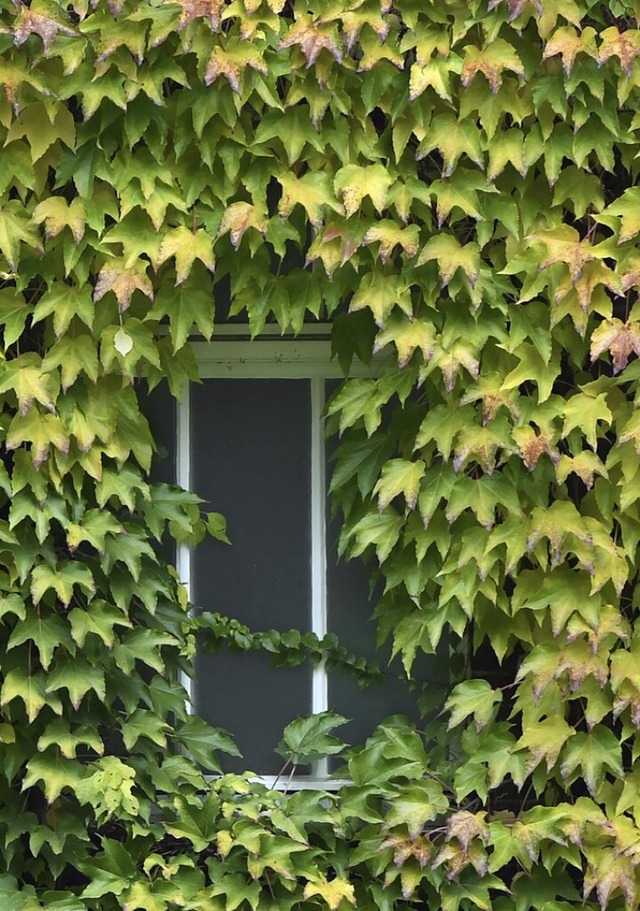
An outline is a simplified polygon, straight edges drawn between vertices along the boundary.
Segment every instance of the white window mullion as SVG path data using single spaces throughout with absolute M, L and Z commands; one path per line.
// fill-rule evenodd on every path
M 177 407 L 176 484 L 186 490 L 191 490 L 191 458 L 190 384 L 187 382 Z M 189 603 L 192 599 L 191 570 L 191 549 L 187 544 L 181 543 L 177 545 L 176 558 L 176 568 L 179 578 L 184 585 Z M 194 710 L 193 701 L 194 697 L 193 680 L 189 675 L 181 672 L 180 680 L 188 693 L 187 710 L 191 714 Z
M 328 632 L 326 585 L 326 508 L 325 477 L 325 449 L 323 427 L 323 414 L 325 401 L 324 388 L 324 377 L 313 377 L 310 381 L 311 405 L 311 620 L 312 630 L 321 640 Z M 327 710 L 329 705 L 328 694 L 328 679 L 325 663 L 323 662 L 312 669 L 312 712 L 319 713 Z M 329 774 L 327 759 L 322 759 L 313 765 L 313 775 L 321 779 Z

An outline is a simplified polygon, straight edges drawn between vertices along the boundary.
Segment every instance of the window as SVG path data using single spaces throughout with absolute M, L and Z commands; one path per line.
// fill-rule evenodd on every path
M 325 440 L 323 417 L 325 402 L 343 374 L 330 357 L 330 342 L 326 337 L 289 340 L 267 337 L 251 341 L 231 337 L 194 345 L 203 383 L 190 386 L 177 412 L 177 483 L 198 493 L 211 509 L 226 515 L 231 547 L 209 538 L 194 550 L 180 548 L 177 566 L 194 605 L 234 617 L 253 629 L 312 630 L 321 638 L 327 631 L 335 632 L 346 647 L 367 658 L 376 657 L 367 568 L 359 563 L 336 560 L 337 521 L 331 521 L 327 510 L 328 465 L 331 443 Z M 225 763 L 226 769 L 250 769 L 268 777 L 276 774 L 283 761 L 274 751 L 285 725 L 299 715 L 331 709 L 353 720 L 338 731 L 349 743 L 361 742 L 384 716 L 398 712 L 415 713 L 415 700 L 401 680 L 399 662 L 383 684 L 360 689 L 355 681 L 340 672 L 327 673 L 325 666 L 272 668 L 268 655 L 261 652 L 218 652 L 213 655 L 198 653 L 190 692 L 195 711 L 211 723 L 229 730 L 236 740 L 245 758 Z M 326 761 L 299 771 L 298 783 L 325 777 L 332 770 Z

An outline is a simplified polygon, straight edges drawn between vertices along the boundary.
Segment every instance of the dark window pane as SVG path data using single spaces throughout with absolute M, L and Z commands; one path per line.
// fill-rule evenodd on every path
M 265 652 L 231 653 L 225 649 L 213 654 L 198 654 L 196 661 L 195 703 L 198 714 L 211 724 L 225 729 L 231 733 L 243 755 L 241 760 L 220 755 L 224 771 L 254 771 L 259 774 L 277 774 L 284 760 L 274 752 L 285 726 L 297 715 L 309 714 L 310 708 L 310 679 L 308 667 L 274 668 Z
M 193 602 L 201 608 L 232 616 L 256 630 L 310 627 L 310 397 L 308 380 L 210 379 L 192 389 L 192 488 L 207 501 L 205 507 L 226 515 L 231 547 L 209 539 L 196 548 L 193 560 Z M 221 652 L 214 655 L 199 655 L 196 664 L 196 708 L 205 719 L 232 732 L 245 756 L 244 761 L 225 764 L 230 768 L 248 768 L 265 773 L 277 772 L 282 760 L 272 752 L 287 721 L 310 710 L 310 672 L 308 668 L 272 668 L 266 654 Z

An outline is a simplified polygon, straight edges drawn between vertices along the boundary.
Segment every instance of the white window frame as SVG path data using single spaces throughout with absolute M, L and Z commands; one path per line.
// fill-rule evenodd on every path
M 311 471 L 310 483 L 311 505 L 311 629 L 321 640 L 328 630 L 326 528 L 326 476 L 324 419 L 326 379 L 345 379 L 338 361 L 331 357 L 330 326 L 325 324 L 308 325 L 296 338 L 275 337 L 271 327 L 259 338 L 249 339 L 248 327 L 231 324 L 216 328 L 217 338 L 210 342 L 194 341 L 192 345 L 201 378 L 309 379 L 311 394 Z M 178 405 L 176 471 L 178 486 L 191 491 L 191 442 L 190 383 L 187 383 Z M 327 758 L 313 764 L 311 775 L 299 775 L 279 780 L 274 776 L 259 776 L 267 786 L 286 786 L 289 790 L 307 788 L 336 789 L 348 781 L 331 778 Z M 326 665 L 322 662 L 312 668 L 311 689 L 311 713 L 319 713 L 329 709 L 328 676 Z M 193 586 L 192 550 L 187 544 L 180 544 L 177 549 L 176 568 L 191 602 Z M 349 377 L 372 377 L 376 375 L 375 367 L 354 361 Z M 194 713 L 194 680 L 184 674 L 182 681 L 188 694 L 187 710 Z

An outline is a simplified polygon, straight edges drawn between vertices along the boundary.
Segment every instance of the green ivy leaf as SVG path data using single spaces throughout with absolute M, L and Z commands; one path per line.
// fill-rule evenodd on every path
M 525 774 L 530 774 L 544 759 L 548 772 L 554 767 L 565 743 L 572 737 L 577 736 L 575 731 L 560 715 L 541 720 L 537 725 L 526 730 L 517 742 L 517 749 L 526 749 L 528 753 L 525 769 Z
M 421 459 L 414 462 L 401 459 L 394 459 L 386 463 L 382 470 L 381 476 L 374 489 L 374 494 L 378 493 L 378 508 L 382 513 L 398 494 L 402 494 L 409 509 L 414 509 L 416 505 L 421 481 L 425 473 L 426 465 Z
M 306 884 L 303 895 L 305 899 L 318 895 L 322 898 L 331 911 L 335 911 L 343 901 L 355 907 L 356 901 L 354 887 L 351 883 L 344 879 L 337 877 L 330 881 L 326 881 L 310 882 Z
M 72 598 L 74 587 L 77 586 L 90 597 L 95 593 L 95 585 L 90 568 L 79 563 L 67 562 L 55 569 L 47 564 L 41 564 L 35 567 L 32 574 L 31 593 L 35 604 L 39 603 L 48 591 L 53 590 L 63 605 L 68 606 Z
M 9 671 L 4 680 L 0 694 L 0 705 L 4 707 L 16 699 L 20 699 L 24 704 L 29 722 L 33 723 L 45 706 L 58 714 L 62 711 L 61 703 L 57 697 L 48 696 L 45 691 L 46 677 L 41 674 L 29 674 L 26 668 L 17 667 Z
M 584 780 L 591 795 L 595 799 L 602 783 L 607 769 L 619 778 L 623 775 L 622 757 L 620 744 L 613 732 L 601 724 L 597 724 L 589 733 L 579 732 L 567 742 L 564 748 L 560 768 L 562 778 L 569 782 L 575 780 L 578 772 Z
M 345 745 L 342 741 L 329 733 L 348 721 L 344 716 L 329 711 L 317 714 L 295 719 L 284 730 L 282 739 L 276 749 L 279 754 L 288 759 L 295 765 L 310 763 L 325 756 L 335 755 L 342 751 Z
M 73 790 L 82 777 L 82 767 L 78 762 L 61 756 L 57 748 L 49 748 L 33 756 L 27 764 L 25 776 L 22 785 L 22 791 L 32 787 L 40 781 L 44 782 L 44 791 L 47 802 L 51 804 L 57 799 L 65 788 Z
M 194 849 L 199 852 L 208 848 L 215 839 L 219 829 L 216 824 L 218 815 L 218 800 L 214 794 L 210 794 L 203 802 L 200 808 L 192 806 L 182 797 L 176 796 L 173 803 L 177 819 L 171 823 L 165 823 L 165 827 L 168 832 L 178 838 L 185 838 L 190 841 Z
M 46 670 L 50 667 L 54 652 L 61 644 L 69 653 L 74 653 L 75 649 L 67 627 L 63 620 L 55 615 L 45 615 L 37 614 L 27 618 L 16 626 L 10 636 L 6 647 L 8 651 L 26 642 L 31 642 L 37 647 L 41 665 Z
M 493 689 L 486 680 L 469 680 L 456 685 L 445 704 L 445 709 L 450 711 L 451 715 L 448 725 L 449 729 L 453 728 L 472 715 L 478 732 L 484 727 L 495 717 L 496 707 L 502 700 L 502 693 Z
M 38 741 L 38 749 L 41 753 L 51 746 L 58 747 L 62 755 L 68 759 L 75 759 L 80 745 L 91 748 L 94 752 L 101 756 L 104 751 L 104 745 L 96 730 L 87 726 L 79 726 L 72 730 L 65 719 L 57 719 L 48 725 Z
M 381 213 L 387 205 L 389 191 L 394 179 L 382 164 L 376 164 L 363 167 L 351 164 L 340 169 L 336 174 L 334 185 L 336 192 L 342 199 L 347 217 L 352 216 L 360 209 L 363 199 L 368 196 L 371 200 L 377 212 Z
M 59 660 L 49 675 L 46 687 L 46 693 L 55 693 L 62 689 L 67 690 L 71 704 L 77 710 L 86 694 L 91 690 L 102 703 L 106 699 L 106 687 L 104 669 L 94 666 L 85 661 L 75 659 L 71 661 Z

